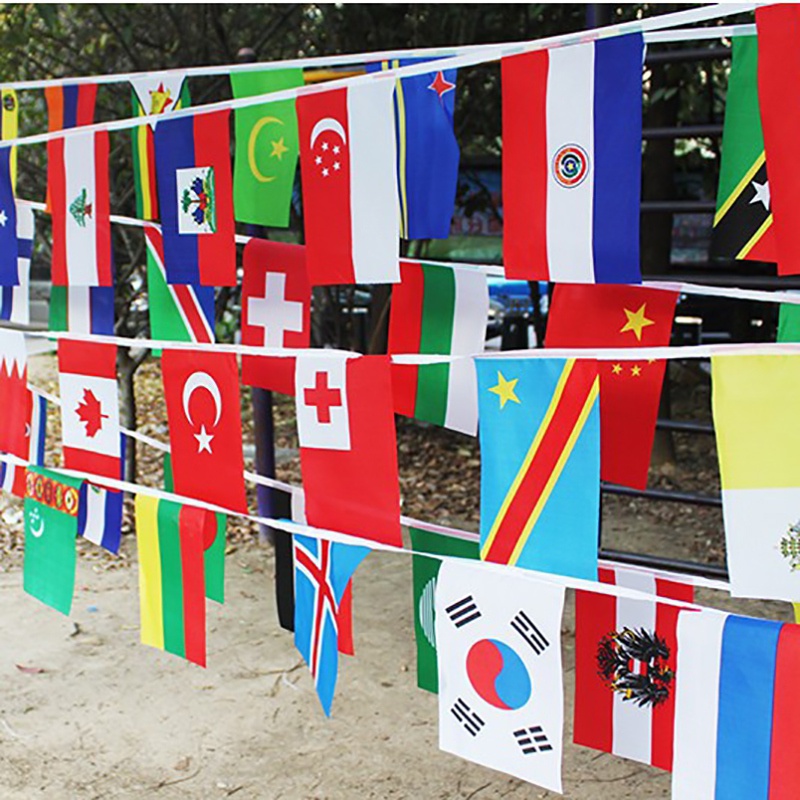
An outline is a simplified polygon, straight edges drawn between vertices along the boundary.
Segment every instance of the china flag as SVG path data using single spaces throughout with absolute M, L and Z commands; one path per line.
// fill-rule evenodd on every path
M 307 520 L 310 525 L 337 531 L 396 546 L 402 546 L 400 523 L 400 500 L 390 366 L 389 359 L 382 356 L 342 357 L 303 355 L 296 359 L 295 390 L 302 477 L 305 491 Z
M 169 428 L 175 491 L 179 495 L 204 501 L 238 512 L 246 512 L 239 381 L 236 359 L 233 354 L 176 349 L 162 351 L 162 370 Z
M 670 339 L 677 292 L 622 285 L 592 285 L 558 284 L 554 290 L 548 321 L 546 347 L 594 347 L 611 348 L 668 346 Z M 666 361 L 639 360 L 600 361 L 601 480 L 643 490 L 646 486 Z

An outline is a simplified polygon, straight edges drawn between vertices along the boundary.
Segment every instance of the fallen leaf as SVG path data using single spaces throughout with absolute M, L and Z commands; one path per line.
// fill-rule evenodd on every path
M 27 674 L 40 674 L 45 673 L 45 669 L 41 667 L 27 666 L 16 664 L 16 668 L 21 672 Z

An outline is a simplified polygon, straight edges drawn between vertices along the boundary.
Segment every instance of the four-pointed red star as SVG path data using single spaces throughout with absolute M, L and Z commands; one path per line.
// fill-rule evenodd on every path
M 444 94 L 455 89 L 455 83 L 448 81 L 444 76 L 443 71 L 437 72 L 433 81 L 427 88 L 436 92 L 441 102 Z

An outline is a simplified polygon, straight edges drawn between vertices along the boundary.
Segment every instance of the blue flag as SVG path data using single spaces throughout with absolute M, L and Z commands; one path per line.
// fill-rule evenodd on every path
M 19 249 L 17 231 L 17 215 L 10 166 L 11 148 L 0 148 L 0 286 L 17 286 L 20 282 L 19 278 L 18 263 Z
M 396 85 L 395 96 L 398 166 L 401 218 L 401 238 L 408 239 L 448 238 L 455 202 L 460 152 L 453 128 L 457 70 L 451 69 L 401 79 Z M 368 73 L 419 63 L 425 59 L 403 59 L 366 65 Z
M 600 467 L 599 412 L 598 405 L 599 383 L 596 361 L 569 359 L 492 359 L 476 359 L 478 379 L 481 488 L 480 538 L 482 559 L 546 572 L 596 580 L 599 519 Z

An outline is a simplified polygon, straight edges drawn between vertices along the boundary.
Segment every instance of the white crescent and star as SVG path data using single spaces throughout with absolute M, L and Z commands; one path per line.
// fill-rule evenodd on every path
M 310 148 L 313 149 L 316 139 L 323 133 L 327 131 L 331 131 L 337 134 L 342 140 L 344 144 L 347 144 L 346 132 L 341 123 L 335 119 L 330 117 L 326 117 L 319 120 L 314 126 L 311 133 L 310 142 Z
M 44 532 L 44 521 L 38 511 L 34 509 L 29 515 L 29 528 L 32 535 L 37 538 L 41 537 Z M 34 523 L 34 519 L 38 520 L 38 527 Z
M 204 389 L 210 393 L 215 404 L 215 417 L 212 429 L 216 427 L 220 420 L 222 408 L 222 400 L 219 388 L 215 380 L 207 372 L 197 371 L 190 375 L 184 385 L 182 398 L 184 413 L 189 423 L 193 428 L 195 424 L 192 419 L 190 411 L 190 403 L 193 393 L 199 389 Z M 199 432 L 194 435 L 198 442 L 198 453 L 205 451 L 212 453 L 211 444 L 214 435 L 208 433 L 205 425 L 201 424 Z

